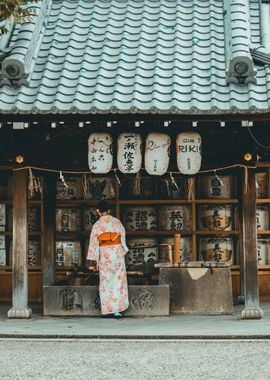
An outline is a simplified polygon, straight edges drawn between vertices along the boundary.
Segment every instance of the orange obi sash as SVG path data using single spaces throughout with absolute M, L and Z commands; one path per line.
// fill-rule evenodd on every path
M 104 233 L 103 233 L 98 236 L 99 244 L 101 246 L 109 246 L 114 245 L 121 244 L 121 237 L 119 233 L 113 232 L 106 232 Z

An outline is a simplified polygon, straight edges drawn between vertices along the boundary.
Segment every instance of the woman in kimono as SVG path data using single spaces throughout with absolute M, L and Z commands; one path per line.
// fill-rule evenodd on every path
M 110 210 L 108 204 L 103 201 L 98 204 L 97 212 L 100 218 L 93 226 L 91 232 L 87 260 L 92 260 L 96 262 L 96 265 L 99 270 L 99 290 L 101 306 L 101 313 L 105 316 L 113 316 L 119 319 L 122 315 L 121 313 L 128 308 L 129 304 L 128 297 L 128 292 L 127 277 L 125 263 L 125 254 L 129 251 L 126 245 L 125 230 L 120 220 L 110 215 Z

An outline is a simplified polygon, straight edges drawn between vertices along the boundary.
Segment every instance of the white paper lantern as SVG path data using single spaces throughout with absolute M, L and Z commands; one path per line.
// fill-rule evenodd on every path
M 118 137 L 117 161 L 118 169 L 123 173 L 137 173 L 141 169 L 142 159 L 142 140 L 140 135 L 136 133 L 121 133 Z
M 145 169 L 149 175 L 162 175 L 166 173 L 168 169 L 169 164 L 171 139 L 169 135 L 162 133 L 149 133 L 146 139 L 145 158 Z
M 182 174 L 186 174 L 191 175 L 196 174 L 200 170 L 201 164 L 201 137 L 198 133 L 190 132 L 186 132 L 178 134 L 176 142 L 177 161 L 177 165 L 179 170 Z
M 113 161 L 112 146 L 112 138 L 110 134 L 106 133 L 93 133 L 89 136 L 88 143 L 88 160 L 89 168 L 92 173 L 101 174 L 105 174 L 109 172 L 112 168 Z

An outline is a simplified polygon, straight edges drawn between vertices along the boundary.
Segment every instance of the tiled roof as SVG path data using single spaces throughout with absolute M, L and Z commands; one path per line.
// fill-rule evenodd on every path
M 228 0 L 96 0 L 64 0 L 60 1 L 46 0 L 46 9 L 39 13 L 30 26 L 33 31 L 39 19 L 39 38 L 34 41 L 35 48 L 31 56 L 31 64 L 27 66 L 29 71 L 27 87 L 23 83 L 18 88 L 6 85 L 0 88 L 0 113 L 64 114 L 73 113 L 167 113 L 182 114 L 270 112 L 270 66 L 254 66 L 248 49 L 260 46 L 259 4 L 257 0 L 239 0 L 232 2 Z M 250 80 L 245 84 L 229 83 L 227 72 L 233 57 L 244 56 L 250 65 Z M 33 45 L 31 32 L 26 32 L 24 24 L 12 37 L 9 55 L 10 59 L 18 47 L 18 40 L 22 41 L 21 51 Z M 232 43 L 225 38 L 228 28 L 232 31 L 231 36 Z M 255 69 L 257 83 L 252 83 L 255 75 L 252 69 Z

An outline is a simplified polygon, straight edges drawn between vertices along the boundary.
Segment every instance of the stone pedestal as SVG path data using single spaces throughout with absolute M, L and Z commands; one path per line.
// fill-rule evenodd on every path
M 233 301 L 230 267 L 218 268 L 183 267 L 185 268 L 160 268 L 160 285 L 164 285 L 166 284 L 170 286 L 170 312 L 177 314 L 195 314 L 208 315 L 229 314 L 233 314 Z
M 98 286 L 46 286 L 43 288 L 44 292 L 44 315 L 53 316 L 101 316 L 100 306 L 99 291 Z M 169 286 L 167 285 L 160 286 L 154 285 L 131 285 L 129 288 L 129 301 L 130 305 L 127 311 L 124 312 L 125 316 L 169 316 Z
M 31 317 L 32 315 L 32 310 L 29 308 L 15 309 L 17 308 L 11 308 L 8 312 L 7 314 L 8 318 L 19 319 L 27 319 Z

